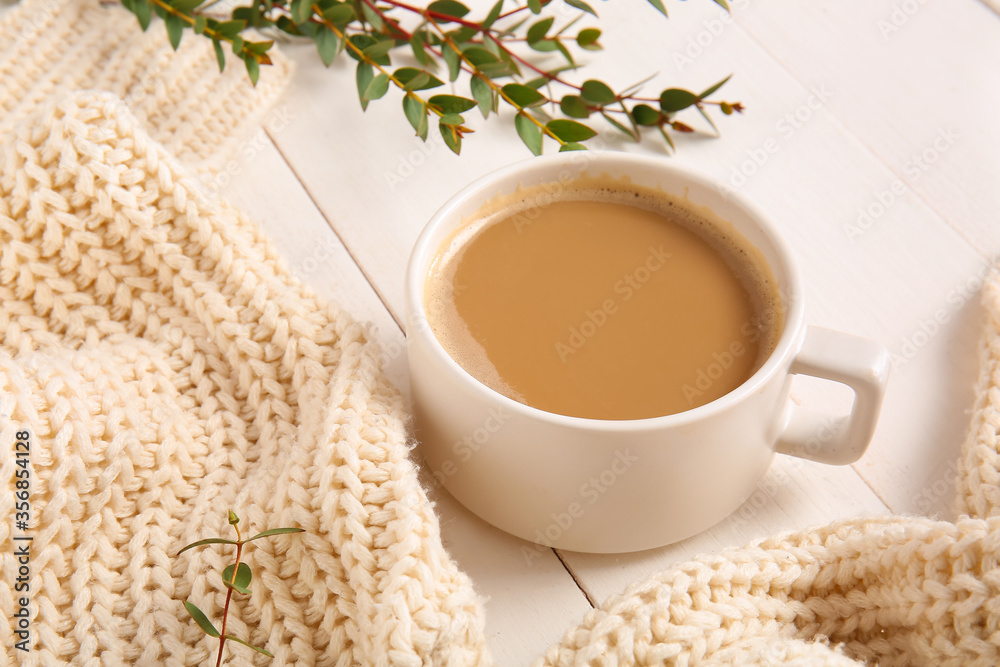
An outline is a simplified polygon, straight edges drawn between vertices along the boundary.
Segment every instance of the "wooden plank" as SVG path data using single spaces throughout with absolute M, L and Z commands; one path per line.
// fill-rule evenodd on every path
M 257 220 L 294 273 L 320 295 L 340 305 L 355 317 L 373 322 L 376 338 L 387 354 L 390 378 L 405 392 L 409 392 L 402 333 L 342 244 L 266 135 L 260 134 L 250 138 L 240 156 L 217 181 L 225 196 Z M 590 609 L 587 600 L 551 549 L 527 562 L 522 552 L 523 541 L 490 527 L 466 511 L 446 493 L 423 480 L 440 519 L 443 542 L 461 569 L 471 577 L 478 593 L 486 598 L 486 631 L 497 664 L 525 664 L 561 637 L 568 622 Z
M 1000 160 L 1000 128 L 995 119 L 1000 102 L 1000 16 L 976 0 L 941 3 L 917 1 L 878 3 L 855 0 L 834 3 L 754 2 L 746 1 L 744 9 L 735 9 L 738 23 L 802 82 L 820 79 L 842 92 L 829 102 L 828 109 L 892 170 L 894 177 L 924 200 L 988 258 L 1000 253 L 1000 226 L 996 225 L 996 213 L 1000 208 Z M 872 182 L 866 192 L 872 200 L 886 182 Z

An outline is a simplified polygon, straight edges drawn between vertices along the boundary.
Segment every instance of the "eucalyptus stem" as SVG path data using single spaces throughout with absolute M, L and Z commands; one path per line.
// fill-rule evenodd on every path
M 252 579 L 252 569 L 241 561 L 244 545 L 255 540 L 277 535 L 303 532 L 302 528 L 280 528 L 267 530 L 244 540 L 238 525 L 240 518 L 230 509 L 228 515 L 228 523 L 235 529 L 237 537 L 236 541 L 225 538 L 207 538 L 188 545 L 178 551 L 178 556 L 188 550 L 217 544 L 232 545 L 236 547 L 235 562 L 223 570 L 223 582 L 227 590 L 222 619 L 221 631 L 217 629 L 205 613 L 189 600 L 183 603 L 185 608 L 200 628 L 210 637 L 220 639 L 215 667 L 220 667 L 224 653 L 224 648 L 227 640 L 233 640 L 269 657 L 274 657 L 266 649 L 256 646 L 227 633 L 228 616 L 234 592 L 250 596 L 250 586 Z
M 219 646 L 216 667 L 220 667 L 222 660 L 224 647 L 226 639 L 226 632 L 229 609 L 234 590 L 232 587 L 227 587 L 227 595 L 224 607 L 222 625 L 219 640 Z M 234 523 L 233 526 L 237 533 L 237 546 L 233 571 L 229 584 L 235 584 L 241 557 L 243 544 L 241 534 L 238 525 Z
M 420 139 L 428 139 L 429 117 L 438 123 L 441 136 L 452 151 L 459 154 L 463 137 L 472 133 L 463 114 L 477 106 L 485 119 L 498 112 L 500 104 L 512 107 L 516 132 L 532 153 L 541 154 L 546 136 L 562 150 L 580 150 L 598 131 L 583 122 L 596 116 L 634 141 L 642 141 L 645 128 L 656 127 L 671 151 L 676 147 L 671 133 L 693 133 L 696 129 L 676 116 L 693 108 L 705 120 L 711 134 L 719 136 L 719 128 L 707 110 L 727 116 L 744 111 L 742 103 L 708 98 L 729 80 L 728 76 L 699 94 L 684 89 L 666 88 L 656 97 L 640 95 L 640 84 L 618 91 L 600 80 L 572 81 L 563 73 L 582 68 L 569 48 L 599 51 L 601 30 L 595 27 L 576 28 L 575 35 L 568 32 L 585 17 L 598 15 L 587 0 L 560 0 L 579 12 L 567 21 L 543 13 L 556 0 L 526 0 L 525 5 L 508 6 L 520 0 L 496 0 L 486 17 L 479 21 L 468 18 L 471 10 L 459 0 L 434 0 L 425 6 L 412 5 L 413 0 L 245 0 L 251 4 L 232 9 L 231 20 L 221 21 L 204 13 L 215 0 L 120 0 L 147 28 L 152 12 L 163 18 L 172 46 L 177 47 L 186 28 L 212 40 L 221 70 L 227 58 L 221 44 L 228 44 L 234 56 L 243 60 L 252 82 L 257 83 L 260 65 L 269 65 L 272 41 L 252 41 L 242 36 L 247 29 L 275 30 L 312 39 L 323 62 L 329 67 L 342 51 L 357 62 L 356 83 L 362 108 L 386 95 L 391 86 L 403 91 L 403 113 Z M 435 74 L 443 65 L 453 83 L 464 77 L 471 94 L 434 94 L 428 98 L 418 93 L 445 85 Z M 408 46 L 419 66 L 395 67 L 389 54 Z M 564 65 L 544 66 L 528 53 L 561 55 Z M 395 13 L 414 14 L 422 19 L 415 28 L 403 28 Z M 664 0 L 645 0 L 665 16 Z M 558 98 L 552 90 L 559 85 L 567 92 Z M 728 10 L 727 0 L 712 1 Z
M 543 132 L 557 141 L 561 146 L 567 143 L 550 130 L 533 116 L 526 112 L 526 108 L 520 105 L 504 92 L 502 88 L 487 77 L 480 77 L 488 86 L 510 105 L 515 107 L 519 115 L 525 117 Z M 431 17 L 428 11 L 427 16 L 429 22 L 440 32 L 446 44 L 455 52 L 459 59 L 474 70 L 476 75 L 480 74 L 474 65 L 462 51 Z M 396 0 L 385 0 L 391 3 Z

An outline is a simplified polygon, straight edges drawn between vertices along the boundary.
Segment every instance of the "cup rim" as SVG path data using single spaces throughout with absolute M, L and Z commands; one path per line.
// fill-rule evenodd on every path
M 407 344 L 411 344 L 414 336 L 426 337 L 427 348 L 436 363 L 443 365 L 470 391 L 524 416 L 556 425 L 594 431 L 632 431 L 682 426 L 704 419 L 727 409 L 760 390 L 782 367 L 795 350 L 804 319 L 804 307 L 801 291 L 802 283 L 798 266 L 788 244 L 762 209 L 744 196 L 696 169 L 667 162 L 663 158 L 608 151 L 590 151 L 594 171 L 617 165 L 639 166 L 662 172 L 723 194 L 761 227 L 783 265 L 784 285 L 780 286 L 785 323 L 775 349 L 753 375 L 728 393 L 698 407 L 662 416 L 633 419 L 603 419 L 569 416 L 543 410 L 514 400 L 481 383 L 450 356 L 431 329 L 424 307 L 423 296 L 427 267 L 439 244 L 433 243 L 435 233 L 442 225 L 453 224 L 454 212 L 470 200 L 480 197 L 483 204 L 495 193 L 489 189 L 496 183 L 523 173 L 571 164 L 579 155 L 567 153 L 534 157 L 512 163 L 477 178 L 448 199 L 432 216 L 422 230 L 410 254 L 405 277 L 405 302 L 408 317 Z

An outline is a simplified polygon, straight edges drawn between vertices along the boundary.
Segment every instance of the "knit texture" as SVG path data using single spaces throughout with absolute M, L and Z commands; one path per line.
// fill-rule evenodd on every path
M 0 515 L 14 517 L 15 434 L 28 431 L 31 444 L 31 653 L 14 652 L 17 565 L 11 520 L 0 521 L 0 633 L 4 664 L 171 665 L 204 664 L 217 648 L 190 620 L 180 602 L 190 598 L 217 621 L 226 594 L 219 574 L 228 561 L 217 547 L 175 555 L 181 545 L 209 536 L 231 534 L 225 512 L 232 507 L 254 531 L 297 525 L 308 532 L 259 541 L 245 556 L 254 569 L 253 595 L 230 608 L 229 632 L 272 650 L 275 665 L 488 665 L 480 600 L 441 546 L 438 525 L 408 457 L 400 397 L 379 371 L 379 354 L 364 328 L 292 279 L 255 225 L 213 194 L 204 182 L 280 89 L 289 67 L 278 55 L 255 92 L 236 67 L 219 77 L 207 40 L 189 39 L 172 55 L 159 25 L 141 36 L 130 15 L 89 1 L 32 0 L 0 18 L 0 475 L 7 486 L 0 498 Z M 777 666 L 1000 665 L 1000 280 L 993 274 L 983 292 L 988 318 L 974 417 L 960 463 L 959 522 L 910 517 L 866 518 L 781 535 L 670 568 L 604 602 L 535 662 L 536 667 L 636 665 L 773 665 Z M 256 655 L 238 646 L 228 650 L 227 664 L 252 664 Z
M 234 536 L 225 513 L 234 508 L 252 532 L 293 525 L 308 532 L 255 541 L 244 557 L 253 569 L 252 595 L 230 606 L 227 632 L 270 649 L 277 665 L 486 665 L 481 602 L 441 545 L 438 524 L 409 460 L 401 398 L 380 372 L 380 354 L 361 326 L 292 279 L 256 226 L 215 196 L 164 148 L 206 167 L 230 137 L 249 125 L 246 110 L 265 105 L 288 69 L 266 70 L 272 88 L 253 91 L 241 70 L 219 78 L 211 47 L 180 51 L 180 62 L 156 73 L 156 103 L 140 101 L 136 115 L 122 101 L 151 62 L 170 56 L 160 24 L 144 37 L 126 12 L 89 3 L 59 5 L 53 33 L 33 37 L 29 45 L 11 44 L 9 37 L 40 5 L 21 6 L 3 19 L 0 44 L 25 61 L 0 60 L 0 103 L 4 110 L 0 157 L 0 472 L 6 488 L 0 496 L 0 636 L 7 665 L 16 657 L 25 665 L 204 665 L 219 647 L 190 620 L 181 601 L 191 599 L 219 624 L 226 592 L 220 574 L 233 555 L 215 546 L 175 555 L 182 545 L 210 536 Z M 14 439 L 17 431 L 31 432 L 30 653 L 14 651 L 17 601 L 14 517 Z M 226 664 L 267 664 L 267 659 L 233 643 Z M 100 86 L 117 92 L 76 92 L 49 103 L 45 93 Z M 219 111 L 223 117 L 209 128 L 198 124 Z M 216 94 L 228 101 L 216 110 Z
M 40 106 L 70 92 L 86 89 L 110 92 L 119 98 L 150 137 L 192 170 L 207 175 L 219 169 L 284 88 L 291 70 L 288 59 L 275 52 L 273 66 L 265 67 L 256 88 L 249 85 L 242 62 L 229 54 L 227 69 L 220 73 L 210 40 L 187 33 L 176 53 L 169 45 L 162 22 L 155 21 L 144 35 L 134 15 L 118 7 L 100 7 L 98 0 L 26 0 L 0 16 L 0 136 L 5 136 L 28 117 L 37 113 Z

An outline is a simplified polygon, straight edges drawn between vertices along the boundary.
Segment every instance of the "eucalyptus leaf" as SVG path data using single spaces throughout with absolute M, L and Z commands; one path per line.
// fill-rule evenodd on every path
M 136 16 L 142 30 L 146 31 L 150 23 L 152 14 L 150 6 L 147 0 L 133 0 L 132 10 Z
M 381 65 L 390 65 L 390 60 L 386 54 L 395 44 L 394 40 L 390 39 L 379 40 L 366 34 L 353 34 L 348 38 L 351 44 L 366 57 L 375 63 Z M 361 62 L 362 58 L 352 49 L 348 51 L 350 57 Z
M 506 55 L 501 48 L 497 40 L 491 36 L 488 39 L 484 36 L 483 43 L 485 48 L 499 58 L 500 58 Z
M 477 67 L 489 63 L 495 63 L 501 61 L 496 55 L 484 48 L 476 46 L 471 46 L 463 49 L 463 55 L 468 62 Z
M 444 125 L 453 126 L 461 126 L 464 122 L 464 118 L 460 114 L 454 113 L 446 113 L 439 118 L 439 122 Z
M 345 25 L 356 18 L 355 9 L 350 5 L 345 3 L 341 3 L 332 6 L 323 11 L 324 18 L 336 25 Z
M 246 27 L 246 22 L 241 20 L 231 20 L 219 24 L 217 30 L 221 35 L 227 39 L 233 39 L 239 35 Z
M 227 634 L 226 637 L 227 640 L 231 640 L 248 647 L 266 656 L 273 658 L 274 656 L 270 652 L 263 648 L 250 644 L 247 642 L 232 635 Z
M 529 47 L 536 51 L 544 53 L 551 52 L 559 50 L 559 46 L 556 40 L 552 39 L 544 39 L 539 41 L 529 42 Z
M 413 95 L 407 94 L 403 100 L 403 105 L 404 113 L 417 135 L 426 141 L 428 129 L 428 125 L 427 110 L 425 105 L 420 99 Z
M 478 67 L 479 71 L 486 76 L 491 79 L 503 78 L 517 74 L 517 69 L 508 62 L 497 62 L 484 64 Z
M 170 4 L 172 7 L 185 14 L 189 14 L 200 5 L 201 5 L 204 0 L 171 0 Z
M 661 116 L 660 112 L 645 104 L 638 104 L 632 110 L 632 114 L 637 124 L 644 126 L 655 126 L 660 122 Z
M 439 126 L 439 130 L 445 143 L 456 155 L 460 154 L 462 139 L 462 137 L 456 127 L 441 123 Z
M 202 15 L 198 15 L 200 16 L 195 17 L 195 22 L 193 28 L 194 33 L 199 35 L 203 34 L 207 26 L 208 18 Z
M 363 62 L 359 62 L 356 71 L 356 81 L 360 102 L 363 110 L 366 110 L 369 101 L 364 94 L 374 77 L 374 68 L 369 64 Z
M 252 572 L 247 563 L 240 562 L 236 572 L 236 577 L 234 582 L 233 577 L 233 565 L 227 566 L 223 572 L 223 580 L 226 586 L 245 594 L 250 594 L 249 586 L 252 580 Z
M 502 91 L 504 95 L 518 106 L 523 108 L 542 104 L 547 100 L 544 96 L 536 90 L 522 84 L 513 83 L 503 86 Z
M 571 66 L 575 66 L 575 61 L 571 53 L 565 46 L 562 41 L 557 38 L 552 40 L 555 46 L 561 53 L 569 64 Z
M 542 5 L 540 0 L 527 0 L 527 4 L 529 9 L 532 13 L 538 15 L 541 11 Z
M 219 632 L 204 613 L 197 606 L 190 602 L 184 601 L 183 605 L 191 616 L 203 631 L 211 637 L 217 638 L 221 635 Z
M 410 40 L 411 49 L 416 60 L 422 65 L 427 66 L 433 62 L 431 58 L 427 53 L 426 48 L 426 38 L 422 32 L 415 32 Z
M 596 17 L 598 16 L 595 10 L 588 4 L 582 0 L 566 0 L 566 3 L 571 6 L 591 14 Z
M 609 114 L 603 111 L 600 113 L 604 119 L 610 124 L 624 134 L 634 141 L 639 141 L 640 137 L 630 128 L 622 124 Z
M 461 62 L 458 53 L 449 45 L 447 46 L 442 46 L 442 55 L 448 67 L 449 73 L 449 80 L 454 81 L 457 79 L 461 70 Z
M 526 38 L 529 43 L 541 40 L 545 37 L 548 31 L 552 26 L 554 22 L 554 17 L 548 17 L 550 18 L 543 19 L 533 24 L 528 30 L 526 34 Z
M 250 79 L 253 85 L 256 86 L 259 76 L 259 62 L 251 55 L 244 56 L 244 62 Z
M 220 42 L 218 39 L 213 39 L 213 45 L 214 49 L 217 59 L 219 67 L 220 72 L 223 72 L 225 69 L 225 54 Z
M 570 142 L 564 144 L 560 146 L 559 152 L 566 152 L 573 151 L 588 150 L 587 147 L 579 143 L 574 142 Z
M 676 147 L 672 139 L 666 129 L 662 124 L 659 129 L 664 139 L 672 151 L 676 151 Z
M 312 13 L 311 0 L 292 0 L 290 8 L 292 19 L 295 23 L 303 23 L 308 20 Z
M 393 74 L 394 78 L 402 84 L 405 90 L 410 91 L 420 90 L 434 88 L 445 84 L 441 81 L 429 73 L 415 68 L 404 67 L 396 70 Z
M 698 102 L 699 97 L 687 90 L 673 88 L 662 91 L 660 98 L 660 109 L 668 113 L 672 113 L 680 111 Z
M 721 136 L 718 128 L 712 119 L 707 112 L 701 106 L 696 107 L 702 116 L 709 124 L 712 128 L 716 135 L 717 136 Z
M 176 52 L 182 39 L 184 27 L 184 23 L 180 17 L 174 14 L 167 13 L 164 21 L 170 44 Z
M 471 9 L 456 0 L 437 0 L 427 6 L 427 10 L 433 13 L 449 17 L 461 18 L 467 15 Z
M 560 109 L 564 115 L 573 118 L 589 118 L 590 112 L 585 101 L 580 96 L 570 95 L 565 95 L 560 102 Z
M 590 50 L 598 50 L 601 48 L 598 41 L 602 33 L 600 29 L 594 28 L 589 28 L 581 31 L 577 36 L 577 44 L 582 48 Z
M 473 100 L 462 97 L 451 95 L 437 95 L 432 97 L 428 101 L 429 104 L 437 108 L 444 114 L 460 114 L 473 108 L 478 104 Z
M 379 99 L 387 93 L 390 83 L 390 77 L 385 73 L 379 73 L 374 77 L 365 90 L 363 97 L 367 100 L 374 100 Z
M 241 7 L 237 7 L 232 10 L 232 18 L 239 19 L 246 21 L 248 26 L 256 26 L 259 21 L 260 15 L 259 6 L 245 6 Z
M 499 17 L 502 11 L 504 0 L 496 0 L 498 1 L 494 4 L 486 18 L 482 23 L 482 27 L 488 30 Z
M 360 4 L 362 12 L 364 18 L 373 29 L 378 32 L 382 32 L 385 28 L 385 23 L 382 17 L 366 3 L 362 1 Z
M 573 120 L 561 119 L 557 119 L 548 122 L 545 127 L 553 134 L 561 140 L 565 142 L 577 142 L 586 140 L 591 138 L 597 134 L 593 129 L 583 124 Z
M 663 4 L 662 0 L 646 0 L 661 13 L 665 16 L 668 16 L 668 12 Z
M 388 60 L 383 61 L 390 50 L 395 47 L 394 41 L 390 39 L 384 39 L 364 48 L 363 52 L 365 56 L 380 64 L 388 64 Z
M 329 67 L 334 60 L 338 52 L 339 44 L 339 39 L 335 33 L 325 26 L 320 26 L 314 38 L 319 55 L 325 66 Z
M 291 35 L 298 36 L 306 35 L 306 33 L 300 30 L 292 20 L 287 15 L 281 15 L 276 20 L 275 24 L 278 29 Z
M 542 151 L 542 130 L 522 112 L 515 117 L 515 127 L 518 134 L 524 143 L 535 156 L 540 155 Z
M 495 98 L 493 90 L 483 77 L 475 76 L 470 79 L 470 87 L 473 98 L 475 99 L 484 118 L 488 117 L 490 112 L 495 110 Z
M 180 550 L 177 555 L 183 553 L 188 550 L 199 547 L 214 544 L 223 544 L 236 545 L 239 543 L 231 539 L 218 538 L 207 538 L 187 545 Z
M 703 99 L 707 97 L 715 92 L 723 86 L 732 77 L 732 73 L 723 79 L 707 89 L 698 95 L 698 99 Z
M 585 100 L 596 104 L 603 105 L 610 104 L 616 101 L 616 96 L 612 89 L 604 83 L 598 80 L 589 80 L 584 82 L 581 88 L 581 97 Z
M 477 28 L 470 26 L 464 26 L 464 25 L 447 33 L 456 44 L 461 44 L 466 42 L 473 38 L 479 31 Z

